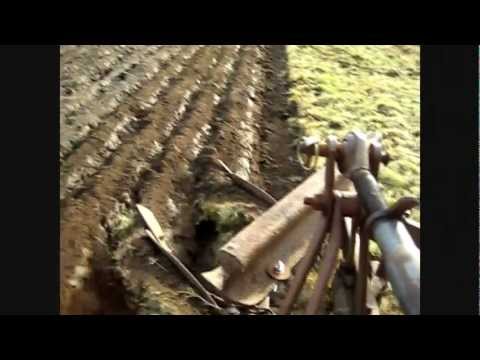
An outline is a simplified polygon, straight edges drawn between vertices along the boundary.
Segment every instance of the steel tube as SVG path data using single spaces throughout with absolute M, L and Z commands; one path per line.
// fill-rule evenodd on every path
M 382 196 L 378 185 L 375 178 L 373 176 L 368 170 L 362 169 L 355 172 L 351 177 L 353 183 L 359 199 L 362 206 L 365 210 L 368 215 L 377 211 L 383 210 L 387 208 L 386 203 Z
M 372 226 L 372 233 L 373 237 L 377 242 L 381 250 L 385 260 L 385 265 L 387 277 L 404 311 L 408 314 L 420 314 L 420 252 L 406 228 L 404 224 L 400 221 L 380 218 Z M 367 170 L 359 170 L 351 178 L 359 197 L 361 205 L 366 211 L 368 215 L 374 212 L 386 209 L 386 204 L 379 190 L 378 185 L 374 177 Z
M 407 314 L 420 314 L 420 252 L 411 237 L 403 223 L 395 220 L 385 220 L 379 219 L 373 226 L 372 233 L 380 248 L 384 257 L 387 277 L 402 307 Z

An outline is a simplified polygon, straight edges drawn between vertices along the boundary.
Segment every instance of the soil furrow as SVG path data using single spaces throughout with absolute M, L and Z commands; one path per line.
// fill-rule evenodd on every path
M 60 54 L 62 58 L 61 60 L 64 61 L 69 58 L 69 56 L 73 50 L 78 46 L 76 45 L 60 45 Z
M 170 231 L 173 221 L 177 220 L 176 229 L 180 220 L 175 218 L 180 215 L 179 209 L 183 209 L 187 203 L 188 196 L 193 189 L 193 183 L 192 164 L 207 142 L 215 112 L 221 100 L 222 93 L 226 90 L 229 79 L 236 75 L 233 71 L 238 52 L 238 47 L 230 46 L 225 46 L 223 56 L 219 58 L 218 64 L 212 67 L 209 79 L 189 111 L 185 115 L 181 124 L 165 144 L 164 151 L 151 164 L 154 171 L 138 185 L 139 196 L 136 200 L 150 208 L 165 227 L 166 239 L 169 242 L 173 240 L 173 235 Z M 183 245 L 176 250 L 179 254 L 184 250 Z M 182 211 L 181 216 L 188 215 Z
M 60 156 L 64 161 L 68 156 L 94 128 L 103 122 L 105 117 L 115 111 L 125 98 L 140 88 L 143 83 L 150 80 L 159 70 L 159 64 L 169 59 L 171 55 L 171 49 L 165 49 L 164 53 L 161 51 L 155 55 L 142 57 L 138 56 L 129 63 L 127 67 L 131 72 L 122 69 L 115 73 L 111 83 L 101 88 L 105 93 L 97 98 L 93 98 L 81 108 L 82 111 L 62 120 L 61 114 L 61 147 Z M 135 64 L 137 65 L 132 69 Z
M 150 162 L 155 174 L 141 180 L 137 185 L 138 190 L 142 190 L 142 203 L 152 210 L 161 223 L 165 236 L 164 241 L 171 242 L 171 221 L 177 214 L 174 208 L 182 206 L 181 200 L 191 189 L 192 178 L 189 171 L 193 162 L 208 138 L 208 129 L 221 99 L 219 95 L 225 91 L 228 83 L 235 74 L 233 64 L 237 61 L 239 46 L 224 46 L 217 62 L 212 63 L 206 82 L 198 96 L 191 102 L 183 117 L 164 145 L 164 150 Z M 150 306 L 154 304 L 156 309 L 163 308 L 162 313 L 176 313 L 178 306 L 170 308 L 164 304 L 164 299 L 155 303 L 153 292 L 171 293 L 177 303 L 183 303 L 182 307 L 188 307 L 188 313 L 195 313 L 199 310 L 187 304 L 179 293 L 192 291 L 189 285 L 184 283 L 176 270 L 162 257 L 158 257 L 153 250 L 149 241 L 141 240 L 145 233 L 141 232 L 144 224 L 138 223 L 132 231 L 133 236 L 121 240 L 115 251 L 117 262 L 117 271 L 125 288 L 129 288 L 129 298 L 131 302 L 138 302 L 139 291 L 143 293 L 145 285 L 149 290 Z M 185 261 L 184 251 L 189 246 L 183 241 L 180 248 L 173 245 L 175 253 Z M 160 271 L 152 264 L 152 259 L 168 271 Z M 150 311 L 140 304 L 139 312 Z M 131 250 L 129 246 L 138 250 L 141 256 Z M 145 284 L 145 278 L 149 278 L 148 285 Z
M 96 272 L 102 271 L 102 263 L 98 264 L 98 259 L 105 258 L 105 241 L 108 236 L 102 224 L 109 213 L 113 210 L 119 199 L 123 200 L 139 179 L 140 174 L 149 167 L 144 159 L 150 159 L 163 149 L 161 145 L 169 137 L 186 108 L 193 95 L 199 91 L 213 60 L 218 55 L 219 49 L 210 47 L 202 49 L 195 63 L 184 74 L 182 80 L 176 82 L 162 101 L 154 106 L 151 115 L 151 123 L 145 128 L 126 145 L 117 150 L 110 165 L 100 171 L 92 188 L 80 195 L 78 199 L 72 199 L 62 208 L 61 219 L 61 301 L 63 312 L 82 312 L 99 313 L 101 305 L 98 300 L 95 277 Z M 83 304 L 90 304 L 88 309 L 76 307 L 79 303 L 76 298 L 80 293 L 84 297 Z M 78 290 L 82 287 L 77 285 L 79 277 L 83 279 L 83 291 Z M 79 223 L 76 219 L 83 219 Z M 85 269 L 92 269 L 86 273 Z
M 119 46 L 87 46 L 80 51 L 74 52 L 71 59 L 67 59 L 62 56 L 61 61 L 60 85 L 64 90 L 62 94 L 65 99 L 76 98 L 93 87 L 97 82 L 110 74 L 114 67 L 123 61 L 125 62 L 129 58 L 133 57 L 134 51 L 130 51 L 130 57 L 128 52 L 129 48 L 123 48 Z M 129 47 L 133 50 L 140 50 L 139 46 Z
M 197 271 L 204 271 L 212 268 L 216 265 L 217 251 L 232 236 L 268 206 L 260 200 L 234 185 L 229 178 L 212 163 L 211 158 L 216 157 L 225 161 L 239 175 L 261 186 L 262 179 L 258 169 L 259 142 L 258 124 L 261 120 L 261 90 L 263 86 L 263 74 L 259 61 L 263 55 L 255 46 L 242 46 L 240 59 L 234 64 L 234 75 L 229 81 L 223 97 L 215 110 L 208 139 L 208 143 L 190 166 L 189 175 L 178 187 L 187 190 L 183 192 L 173 192 L 168 199 L 163 200 L 169 207 L 169 215 L 174 219 L 171 236 L 177 252 Z
M 262 85 L 261 70 L 257 63 L 261 55 L 255 47 L 247 47 L 238 68 L 237 75 L 233 82 L 231 92 L 225 102 L 225 111 L 216 118 L 212 139 L 210 145 L 214 154 L 227 164 L 233 171 L 244 178 L 249 179 L 261 186 L 262 180 L 255 163 L 259 137 L 257 130 L 260 126 L 256 124 L 261 116 L 260 100 L 258 96 Z M 211 164 L 207 162 L 196 175 L 197 181 L 196 187 L 197 193 L 216 193 L 220 186 L 231 184 L 227 177 Z
M 166 62 L 180 50 L 178 47 L 163 47 L 158 50 L 147 47 L 145 51 L 137 54 L 133 56 L 109 73 L 105 78 L 98 81 L 90 88 L 86 94 L 82 94 L 80 103 L 75 104 L 77 107 L 74 111 L 81 107 L 83 111 L 89 110 L 101 117 L 110 110 L 107 105 L 113 102 L 117 98 L 128 92 L 131 87 L 135 88 L 142 85 L 134 81 L 143 79 L 150 80 L 159 70 L 159 65 Z M 65 113 L 65 118 L 69 117 L 70 113 Z
M 252 55 L 251 60 L 247 64 L 248 72 L 245 74 L 244 85 L 240 91 L 232 94 L 233 100 L 231 111 L 226 116 L 238 124 L 238 128 L 229 133 L 236 139 L 240 139 L 238 149 L 234 149 L 221 157 L 228 163 L 232 171 L 246 180 L 250 180 L 261 183 L 262 177 L 258 170 L 259 155 L 258 151 L 259 147 L 259 136 L 258 131 L 260 127 L 259 122 L 261 119 L 261 103 L 260 94 L 262 90 L 263 82 L 261 68 L 259 64 L 263 54 L 258 50 L 258 46 L 251 49 Z
M 139 64 L 143 64 L 153 59 L 152 50 L 147 47 L 140 47 L 137 51 L 133 51 L 130 55 L 126 56 L 119 55 L 123 61 L 113 65 L 103 71 L 104 75 L 96 77 L 89 72 L 83 76 L 76 76 L 75 80 L 79 78 L 84 79 L 88 75 L 90 78 L 86 85 L 80 84 L 76 86 L 74 93 L 69 96 L 61 96 L 60 122 L 62 132 L 70 135 L 69 131 L 73 125 L 83 124 L 89 118 L 83 115 L 93 112 L 93 108 L 100 103 L 102 99 L 108 98 L 112 91 L 116 92 L 118 86 L 122 87 L 123 82 L 128 83 L 131 79 L 121 77 L 125 75 L 131 70 L 133 71 Z M 81 70 L 84 71 L 85 63 Z M 88 61 L 93 61 L 96 59 L 91 59 Z M 158 52 L 163 54 L 163 51 Z M 63 82 L 68 84 L 68 81 Z
M 159 73 L 134 96 L 128 98 L 126 102 L 120 105 L 116 112 L 93 132 L 86 140 L 62 165 L 60 189 L 60 195 L 61 199 L 65 198 L 66 194 L 81 188 L 87 179 L 98 172 L 122 144 L 137 133 L 151 121 L 147 116 L 155 104 L 159 101 L 161 92 L 166 90 L 174 78 L 182 77 L 182 72 L 185 72 L 185 66 L 199 48 L 191 47 L 185 49 L 181 54 L 177 54 L 180 59 L 175 59 L 164 67 Z
M 261 136 L 262 140 L 262 152 L 260 168 L 266 180 L 264 184 L 266 190 L 277 199 L 282 198 L 297 185 L 305 179 L 306 173 L 297 161 L 293 145 L 294 139 L 288 130 L 286 120 L 290 114 L 290 108 L 288 100 L 288 75 L 286 45 L 275 45 L 264 48 L 265 56 L 264 70 L 266 74 L 266 81 L 268 85 L 265 90 L 264 98 L 265 106 L 263 107 Z

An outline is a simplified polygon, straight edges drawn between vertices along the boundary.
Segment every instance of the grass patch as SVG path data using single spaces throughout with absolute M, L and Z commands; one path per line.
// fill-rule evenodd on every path
M 369 253 L 371 257 L 372 260 L 380 260 L 381 258 L 381 251 L 378 245 L 375 241 L 369 241 Z
M 198 222 L 208 220 L 215 222 L 217 232 L 221 234 L 239 230 L 252 221 L 253 217 L 248 212 L 248 208 L 245 204 L 234 202 L 225 202 L 205 201 L 200 204 L 201 215 L 198 220 Z
M 297 136 L 314 136 L 322 140 L 331 134 L 341 138 L 348 132 L 356 129 L 367 132 L 377 132 L 382 134 L 384 146 L 394 160 L 389 165 L 380 169 L 380 180 L 384 187 L 384 195 L 387 202 L 391 204 L 403 196 L 411 196 L 420 197 L 420 81 L 419 77 L 420 57 L 419 46 L 332 46 L 318 46 L 303 45 L 287 47 L 290 81 L 291 85 L 289 97 L 298 104 L 298 113 L 287 120 L 291 129 Z M 416 208 L 411 215 L 416 221 L 420 221 L 420 212 Z
M 134 226 L 138 221 L 138 215 L 136 211 L 132 209 L 128 209 L 124 205 L 112 220 L 110 224 L 110 233 L 112 238 L 117 239 L 122 239 L 129 235 Z
M 404 314 L 390 286 L 388 289 L 384 291 L 384 292 L 380 298 L 379 308 L 381 316 L 382 315 L 402 315 Z
M 128 299 L 131 304 L 130 306 L 135 309 L 139 315 L 197 315 L 201 313 L 193 306 L 189 303 L 185 295 L 180 295 L 178 290 L 163 285 L 154 279 L 148 276 L 144 276 L 144 280 L 139 282 L 134 286 L 130 284 L 127 291 L 129 295 Z
M 211 199 L 199 202 L 198 207 L 199 215 L 196 222 L 196 236 L 197 242 L 202 243 L 203 248 L 202 252 L 196 262 L 204 269 L 210 269 L 218 265 L 218 258 L 219 250 L 238 232 L 252 221 L 258 213 L 257 209 L 248 204 L 240 202 L 223 201 L 219 199 Z

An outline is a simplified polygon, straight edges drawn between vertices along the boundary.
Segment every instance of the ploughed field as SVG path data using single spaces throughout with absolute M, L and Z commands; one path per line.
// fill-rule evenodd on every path
M 211 310 L 148 238 L 135 207 L 138 202 L 152 210 L 162 227 L 166 241 L 184 263 L 196 273 L 216 267 L 218 249 L 240 230 L 267 209 L 268 205 L 236 186 L 211 160 L 220 159 L 235 173 L 262 188 L 279 200 L 308 175 L 298 163 L 293 145 L 298 136 L 315 136 L 322 141 L 331 133 L 339 138 L 354 129 L 380 133 L 393 162 L 380 170 L 380 180 L 388 204 L 405 195 L 420 196 L 419 46 L 177 46 L 167 45 L 147 46 L 117 45 L 113 46 L 62 46 L 60 76 L 60 146 L 61 312 L 67 314 L 209 314 Z M 381 301 L 381 313 L 402 313 L 388 288 Z M 308 298 L 317 275 L 314 268 L 295 308 L 300 307 Z M 372 241 L 370 251 L 374 259 L 380 257 L 379 250 Z M 419 221 L 421 212 L 414 210 L 411 217 Z
M 266 190 L 279 199 L 304 179 L 305 175 L 297 162 L 286 120 L 291 116 L 288 104 L 287 58 L 285 46 L 153 46 L 61 46 L 60 180 L 61 222 L 61 313 L 90 314 L 135 313 L 176 314 L 200 314 L 209 312 L 182 276 L 161 254 L 146 236 L 143 224 L 136 213 L 135 204 L 140 203 L 152 210 L 163 228 L 166 240 L 182 261 L 195 271 L 203 271 L 215 266 L 217 249 L 239 230 L 266 209 L 267 205 L 234 185 L 211 161 L 211 156 L 221 159 L 237 174 Z

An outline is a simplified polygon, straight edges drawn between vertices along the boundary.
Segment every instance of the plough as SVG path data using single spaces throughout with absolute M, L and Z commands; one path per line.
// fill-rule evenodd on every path
M 210 295 L 207 299 L 217 307 L 229 305 L 269 308 L 269 296 L 282 283 L 287 284 L 287 291 L 280 303 L 277 314 L 290 314 L 310 270 L 319 256 L 321 260 L 314 290 L 304 310 L 304 314 L 318 314 L 324 301 L 328 285 L 336 273 L 334 284 L 340 285 L 342 297 L 335 296 L 336 306 L 344 309 L 337 313 L 354 314 L 375 314 L 375 279 L 389 281 L 400 304 L 406 314 L 420 314 L 420 229 L 419 225 L 405 217 L 405 213 L 419 203 L 409 196 L 401 199 L 388 209 L 377 182 L 380 164 L 387 165 L 390 159 L 378 140 L 369 138 L 361 132 L 350 132 L 341 143 L 333 137 L 328 137 L 325 145 L 309 139 L 298 144 L 297 153 L 311 160 L 321 156 L 326 158 L 326 166 L 313 174 L 278 202 L 260 189 L 246 188 L 247 191 L 261 193 L 263 200 L 271 202 L 273 206 L 229 241 L 219 252 L 219 267 L 199 275 L 196 287 L 214 294 L 216 301 Z M 377 242 L 382 254 L 380 263 L 372 266 L 368 249 L 370 238 Z M 217 161 L 217 166 L 228 172 L 226 165 Z M 243 185 L 241 179 L 236 179 L 236 183 Z

